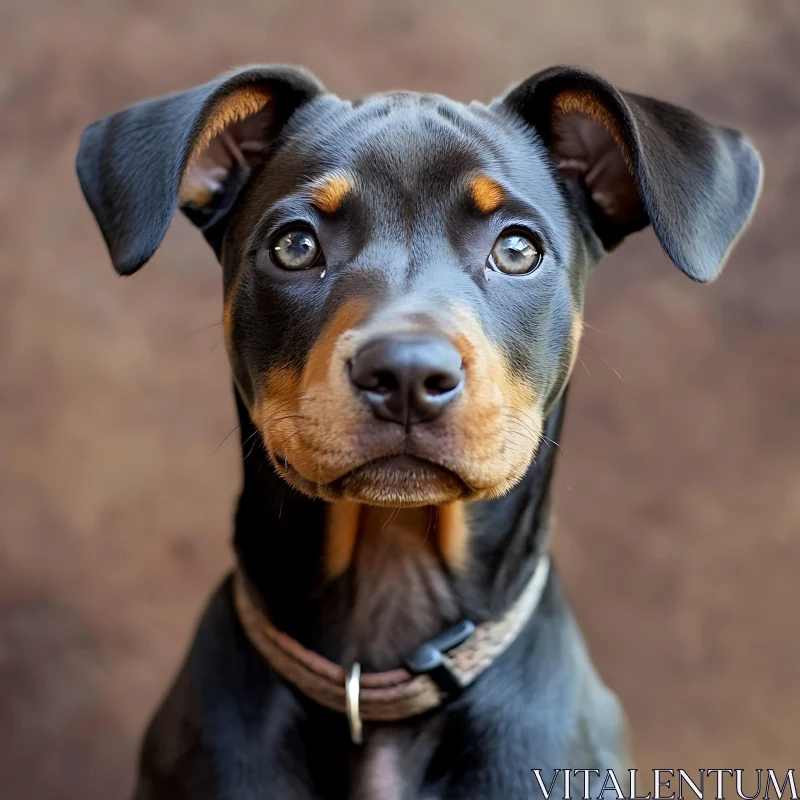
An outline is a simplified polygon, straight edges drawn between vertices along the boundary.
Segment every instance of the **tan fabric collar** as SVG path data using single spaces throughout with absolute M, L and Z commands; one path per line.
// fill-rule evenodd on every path
M 348 713 L 346 686 L 347 673 L 344 667 L 322 657 L 275 628 L 254 601 L 241 571 L 237 570 L 234 577 L 234 600 L 239 619 L 249 640 L 275 671 L 304 694 L 321 705 L 341 713 Z M 443 666 L 461 688 L 465 688 L 475 681 L 514 641 L 537 608 L 549 575 L 549 557 L 542 556 L 525 588 L 501 618 L 479 623 L 464 641 L 442 653 Z M 447 695 L 429 673 L 415 674 L 404 668 L 384 672 L 362 673 L 356 680 L 357 716 L 368 721 L 394 721 L 409 718 L 440 706 Z

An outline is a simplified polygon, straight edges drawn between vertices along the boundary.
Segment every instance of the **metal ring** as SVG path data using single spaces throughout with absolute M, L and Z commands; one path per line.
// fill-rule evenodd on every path
M 362 733 L 363 729 L 359 706 L 361 666 L 359 662 L 353 662 L 346 676 L 345 684 L 346 715 L 348 720 L 351 738 L 352 742 L 357 745 L 362 744 Z

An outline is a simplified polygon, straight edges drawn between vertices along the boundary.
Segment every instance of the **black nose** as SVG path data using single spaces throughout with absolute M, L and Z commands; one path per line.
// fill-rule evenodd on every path
M 350 361 L 350 378 L 378 418 L 399 423 L 408 428 L 413 424 L 434 419 L 459 394 L 463 386 L 464 374 L 461 355 L 448 340 L 440 336 L 403 334 L 373 340 L 360 349 Z

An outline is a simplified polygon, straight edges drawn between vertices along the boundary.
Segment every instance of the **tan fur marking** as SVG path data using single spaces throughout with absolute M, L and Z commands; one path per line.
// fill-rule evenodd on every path
M 327 579 L 332 580 L 344 574 L 352 563 L 360 533 L 365 525 L 374 527 L 377 523 L 382 531 L 387 522 L 399 513 L 399 509 L 390 508 L 378 511 L 371 507 L 348 501 L 333 501 L 329 507 L 327 520 L 324 564 Z M 419 511 L 430 521 L 421 523 L 421 542 L 435 543 L 442 557 L 451 571 L 460 571 L 466 566 L 468 555 L 469 531 L 464 503 L 457 502 L 435 507 L 425 507 Z M 386 535 L 391 535 L 391 531 L 387 531 Z
M 217 105 L 209 112 L 202 129 L 196 138 L 184 169 L 179 190 L 179 204 L 204 208 L 212 201 L 216 189 L 229 161 L 242 159 L 241 154 L 236 155 L 236 146 L 226 139 L 228 129 L 233 125 L 258 113 L 270 102 L 272 94 L 262 87 L 244 87 L 217 101 Z
M 511 373 L 506 356 L 488 340 L 479 324 L 468 310 L 463 313 L 463 331 L 454 337 L 454 341 L 462 356 L 466 368 L 480 373 L 479 378 L 473 377 L 473 384 L 479 379 L 481 384 L 473 387 L 472 409 L 465 412 L 463 418 L 465 427 L 469 430 L 481 431 L 483 427 L 481 419 L 486 413 L 480 402 L 483 398 L 481 391 L 488 388 L 487 383 L 500 391 L 501 399 L 507 407 L 519 410 L 529 410 L 535 405 L 536 399 L 533 388 Z
M 534 457 L 542 432 L 544 399 L 529 381 L 515 373 L 504 353 L 489 339 L 472 310 L 446 301 L 437 307 L 437 318 L 412 313 L 412 306 L 381 312 L 367 321 L 371 308 L 365 298 L 355 298 L 342 305 L 314 344 L 302 373 L 289 369 L 271 370 L 256 387 L 255 419 L 277 471 L 301 492 L 330 501 L 348 500 L 382 507 L 429 507 L 500 496 L 517 483 Z M 407 442 L 399 429 L 375 419 L 369 408 L 356 397 L 348 376 L 347 361 L 363 343 L 386 333 L 433 329 L 448 337 L 460 351 L 467 377 L 465 390 L 441 418 L 412 432 Z M 436 463 L 461 479 L 440 474 L 422 485 L 371 462 L 405 453 Z M 441 550 L 452 564 L 464 563 L 466 534 L 455 525 L 442 532 Z M 349 546 L 333 546 L 332 572 L 346 563 Z M 439 535 L 432 529 L 431 538 L 435 544 Z
M 439 550 L 445 562 L 452 571 L 459 571 L 465 567 L 468 555 L 469 531 L 467 523 L 464 503 L 458 502 L 437 507 L 436 531 Z
M 495 180 L 484 175 L 479 175 L 472 181 L 470 189 L 472 199 L 477 209 L 483 213 L 492 213 L 499 207 L 505 197 L 505 193 L 502 187 Z
M 330 580 L 337 578 L 345 572 L 351 564 L 357 541 L 361 514 L 361 506 L 356 503 L 345 501 L 334 501 L 329 507 L 328 511 L 324 560 L 326 577 Z
M 346 196 L 352 191 L 354 184 L 350 177 L 342 173 L 333 173 L 314 185 L 311 190 L 311 199 L 314 205 L 323 213 L 332 214 L 339 210 Z
M 207 148 L 213 138 L 221 133 L 231 125 L 255 114 L 262 110 L 272 98 L 272 93 L 262 87 L 250 86 L 235 91 L 220 100 L 216 107 L 209 113 L 202 130 L 196 139 L 187 163 L 189 165 Z
M 352 439 L 371 417 L 370 411 L 357 402 L 352 395 L 345 359 L 337 354 L 343 337 L 366 313 L 367 303 L 358 297 L 341 305 L 312 348 L 302 374 L 287 368 L 272 370 L 262 379 L 258 396 L 258 425 L 276 468 L 292 481 L 291 471 L 286 472 L 287 465 L 296 468 L 302 477 L 301 488 L 307 492 L 320 491 L 314 484 L 331 480 L 325 463 L 331 458 L 347 457 L 352 446 Z
M 357 298 L 342 304 L 315 343 L 309 355 L 304 374 L 304 386 L 314 386 L 325 380 L 328 375 L 332 354 L 338 340 L 344 333 L 353 328 L 362 320 L 365 315 L 367 308 L 366 302 Z
M 602 126 L 614 139 L 621 150 L 626 161 L 629 157 L 628 149 L 618 125 L 610 112 L 597 97 L 587 91 L 571 90 L 565 90 L 556 96 L 553 102 L 553 112 L 561 114 L 577 114 L 588 117 Z
M 286 416 L 295 413 L 297 409 L 301 378 L 297 371 L 288 367 L 279 367 L 271 370 L 266 374 L 263 380 L 264 401 L 260 409 L 260 417 L 258 423 L 262 431 L 268 431 L 271 438 L 279 437 L 278 433 L 281 429 L 294 427 L 290 425 L 280 426 L 281 422 L 286 421 L 290 423 L 291 419 L 285 420 Z
M 200 208 L 207 206 L 213 198 L 214 193 L 210 187 L 200 182 L 184 181 L 180 189 L 180 205 L 191 205 Z

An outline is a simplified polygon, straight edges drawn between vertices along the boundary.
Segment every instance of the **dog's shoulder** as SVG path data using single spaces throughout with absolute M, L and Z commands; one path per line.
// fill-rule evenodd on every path
M 291 744 L 277 745 L 277 741 L 297 714 L 297 701 L 247 642 L 236 617 L 232 599 L 231 578 L 226 578 L 213 594 L 199 622 L 193 642 L 176 678 L 148 728 L 141 751 L 139 780 L 133 800 L 200 800 L 232 795 L 243 800 L 264 796 L 314 797 L 302 775 L 295 777 L 282 767 L 285 763 L 275 755 L 282 748 L 291 750 Z

